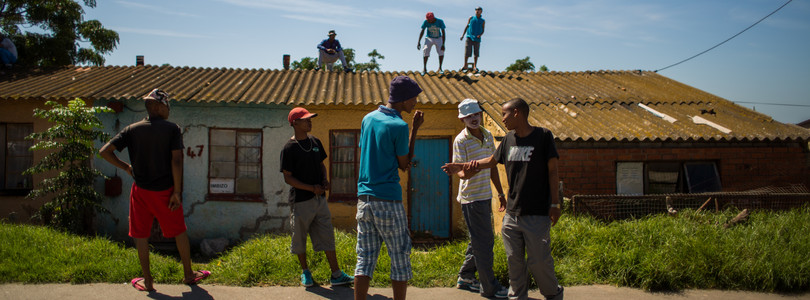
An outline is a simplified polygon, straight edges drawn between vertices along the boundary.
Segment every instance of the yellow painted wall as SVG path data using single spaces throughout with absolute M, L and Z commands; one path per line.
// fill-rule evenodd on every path
M 327 153 L 331 153 L 329 142 L 329 130 L 336 129 L 360 129 L 362 118 L 369 112 L 376 109 L 376 105 L 370 106 L 318 105 L 303 106 L 313 113 L 318 113 L 317 117 L 313 119 L 313 129 L 311 134 L 319 138 L 327 149 Z M 419 129 L 418 136 L 444 136 L 448 138 L 451 150 L 454 137 L 463 129 L 463 124 L 458 120 L 456 107 L 452 105 L 419 105 L 415 108 L 424 112 L 425 122 Z M 334 227 L 344 230 L 356 230 L 355 216 L 356 212 L 356 203 L 339 203 L 331 202 L 330 206 Z M 458 179 L 454 178 L 451 182 L 452 218 L 451 229 L 454 237 L 461 237 L 464 233 L 465 228 L 463 219 L 460 209 L 460 204 L 455 200 L 458 188 Z M 403 200 L 407 198 L 408 173 L 400 172 L 401 183 L 403 192 Z M 411 125 L 413 114 L 403 113 L 403 119 Z M 406 199 L 404 203 L 407 210 L 409 204 Z M 330 166 L 326 161 L 327 170 Z
M 47 109 L 51 108 L 44 104 L 45 101 L 33 100 L 15 100 L 13 101 L 5 100 L 0 102 L 0 122 L 9 123 L 33 123 L 33 132 L 42 132 L 52 126 L 50 122 L 34 117 L 33 114 L 35 108 Z M 30 222 L 31 216 L 46 202 L 47 198 L 41 199 L 26 199 L 25 196 L 12 196 L 0 194 L 0 219 L 6 219 L 13 222 L 24 223 Z M 33 175 L 34 188 L 38 188 L 43 179 L 57 175 L 56 171 L 46 173 Z M 39 161 L 49 152 L 41 151 L 34 151 L 33 156 L 34 165 Z M 66 101 L 59 102 L 66 106 Z M 88 105 L 93 105 L 88 100 Z

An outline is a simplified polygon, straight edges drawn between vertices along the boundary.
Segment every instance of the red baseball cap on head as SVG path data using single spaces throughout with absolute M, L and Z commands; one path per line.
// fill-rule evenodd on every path
M 428 12 L 426 15 L 426 19 L 429 21 L 431 21 L 435 19 L 434 13 L 432 12 Z
M 293 125 L 295 120 L 311 118 L 317 116 L 317 114 L 315 114 L 311 113 L 304 108 L 302 107 L 296 107 L 292 109 L 288 115 L 288 120 L 291 126 Z

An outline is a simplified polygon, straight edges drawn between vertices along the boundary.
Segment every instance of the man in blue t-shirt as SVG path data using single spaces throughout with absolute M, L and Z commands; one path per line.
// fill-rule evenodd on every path
M 339 58 L 343 66 L 345 72 L 352 72 L 352 70 L 349 66 L 345 58 L 340 42 L 335 38 L 336 34 L 335 30 L 330 30 L 328 33 L 328 38 L 319 43 L 317 47 L 319 51 L 318 61 L 316 66 L 316 70 L 319 70 L 322 64 L 326 65 L 327 70 L 331 71 L 334 64 Z
M 485 26 L 485 20 L 481 17 L 482 13 L 482 7 L 475 7 L 475 16 L 471 16 L 468 20 L 467 25 L 460 40 L 464 40 L 466 36 L 465 47 L 465 55 L 464 64 L 461 71 L 465 71 L 470 56 L 474 54 L 474 59 L 473 68 L 471 71 L 478 72 L 477 61 L 479 56 L 481 36 L 483 35 Z
M 426 14 L 426 18 L 421 27 L 422 29 L 419 36 L 419 40 L 417 45 L 417 49 L 421 49 L 423 53 L 423 76 L 427 71 L 426 66 L 430 53 L 431 49 L 435 44 L 437 53 L 439 56 L 439 65 L 438 72 L 442 74 L 442 65 L 445 47 L 444 45 L 445 39 L 445 25 L 442 19 L 435 18 L 433 11 Z M 426 28 L 428 32 L 425 41 L 424 47 L 421 46 L 422 37 Z
M 411 163 L 415 139 L 418 129 L 424 121 L 422 112 L 418 110 L 414 112 L 411 131 L 409 136 L 408 124 L 402 119 L 401 111 L 410 112 L 414 110 L 418 94 L 423 91 L 415 81 L 406 76 L 397 76 L 390 83 L 388 104 L 368 113 L 362 120 L 359 145 L 360 151 L 360 164 L 358 177 L 357 228 L 357 260 L 355 272 L 355 299 L 366 299 L 369 286 L 377 261 L 382 243 L 386 244 L 391 263 L 390 274 L 395 299 L 405 299 L 407 288 L 407 281 L 412 278 L 412 273 L 410 260 L 411 242 L 409 234 L 408 221 L 402 202 L 402 192 L 398 170 L 407 171 Z

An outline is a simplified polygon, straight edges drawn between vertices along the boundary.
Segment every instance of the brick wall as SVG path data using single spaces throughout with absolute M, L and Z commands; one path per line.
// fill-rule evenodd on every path
M 616 163 L 634 161 L 642 162 L 665 161 L 716 161 L 723 191 L 741 191 L 764 187 L 781 187 L 793 184 L 803 184 L 810 188 L 810 153 L 799 143 L 777 143 L 747 144 L 738 146 L 718 144 L 703 145 L 691 143 L 689 148 L 676 144 L 666 145 L 662 144 L 644 147 L 628 148 L 634 146 L 627 144 L 615 144 L 608 147 L 590 144 L 585 147 L 572 143 L 557 145 L 560 156 L 559 167 L 560 180 L 564 182 L 565 196 L 600 194 L 616 194 Z

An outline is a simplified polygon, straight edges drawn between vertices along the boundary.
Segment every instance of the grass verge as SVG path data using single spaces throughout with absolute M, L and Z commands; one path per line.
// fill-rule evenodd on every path
M 793 292 L 810 290 L 810 217 L 810 207 L 785 212 L 754 212 L 746 223 L 725 230 L 721 225 L 734 216 L 737 212 L 709 213 L 681 212 L 679 216 L 652 216 L 644 219 L 606 223 L 587 217 L 564 217 L 552 230 L 552 248 L 558 278 L 563 285 L 607 284 L 654 290 L 679 290 L 688 288 L 745 290 L 771 292 Z M 42 283 L 47 282 L 125 282 L 140 274 L 136 251 L 102 238 L 85 238 L 57 232 L 46 228 L 23 225 L 0 224 L 0 282 Z M 289 253 L 290 237 L 285 235 L 265 235 L 247 241 L 205 264 L 194 266 L 211 270 L 214 275 L 207 281 L 221 284 L 247 286 L 278 285 L 298 285 L 300 270 L 296 257 Z M 466 240 L 458 240 L 425 250 L 414 248 L 411 257 L 414 277 L 409 284 L 419 287 L 453 287 L 466 247 Z M 182 277 L 182 268 L 176 259 L 154 253 L 151 257 L 153 274 L 159 283 L 178 283 Z M 355 262 L 355 237 L 353 233 L 336 232 L 337 253 L 340 267 L 351 275 Z M 308 261 L 316 282 L 328 285 L 329 266 L 323 253 L 314 253 L 308 248 Z M 383 247 L 371 286 L 389 286 L 390 260 Z M 495 242 L 495 274 L 504 285 L 508 282 L 506 259 L 501 240 Z

